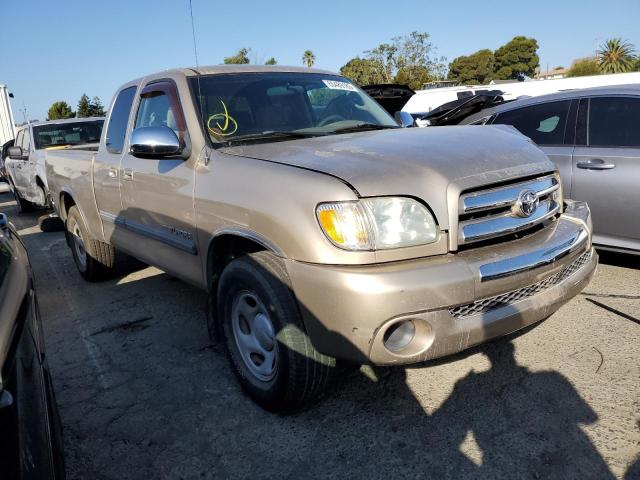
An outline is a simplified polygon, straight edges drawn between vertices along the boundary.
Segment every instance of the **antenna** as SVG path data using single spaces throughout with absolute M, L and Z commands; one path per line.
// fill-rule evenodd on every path
M 197 47 L 195 30 L 192 5 L 192 0 L 189 0 L 189 4 L 191 23 L 192 31 L 193 43 L 194 53 L 196 65 L 197 70 L 199 66 L 198 59 Z
M 197 79 L 198 85 L 198 101 L 201 115 L 202 115 L 204 119 L 204 113 L 203 98 L 201 92 L 201 88 L 200 79 L 201 75 L 199 71 L 199 67 L 196 38 L 192 4 L 192 0 L 189 0 L 189 8 L 191 21 L 193 44 L 194 54 L 195 58 Z

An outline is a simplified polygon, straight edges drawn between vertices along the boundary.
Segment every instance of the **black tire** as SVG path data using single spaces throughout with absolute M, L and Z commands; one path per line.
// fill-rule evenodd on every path
M 221 333 L 233 368 L 243 388 L 259 405 L 270 411 L 285 412 L 299 409 L 309 403 L 324 391 L 330 381 L 335 368 L 335 359 L 321 354 L 314 349 L 306 333 L 285 267 L 281 261 L 271 253 L 262 251 L 239 257 L 227 265 L 220 278 L 217 295 L 218 303 L 218 319 L 221 323 Z M 252 293 L 267 310 L 276 336 L 277 362 L 272 379 L 264 380 L 255 375 L 242 357 L 234 332 L 232 314 L 239 295 L 244 295 L 248 292 Z
M 97 240 L 90 235 L 77 208 L 73 205 L 69 210 L 66 222 L 66 233 L 74 261 L 79 272 L 85 280 L 92 282 L 100 281 L 112 277 L 115 272 L 115 267 L 116 253 L 114 248 L 110 245 Z M 81 255 L 84 248 L 85 256 Z
M 46 232 L 57 232 L 65 230 L 65 224 L 57 215 L 53 214 L 44 215 L 39 217 L 38 221 L 41 231 Z
M 20 213 L 28 213 L 34 210 L 34 205 L 30 202 L 22 198 L 14 184 L 10 182 L 11 189 L 15 200 L 18 206 Z

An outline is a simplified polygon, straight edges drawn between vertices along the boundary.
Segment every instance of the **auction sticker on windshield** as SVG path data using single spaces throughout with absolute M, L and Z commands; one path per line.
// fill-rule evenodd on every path
M 356 87 L 350 83 L 341 81 L 331 80 L 323 80 L 323 83 L 330 89 L 338 90 L 357 91 Z

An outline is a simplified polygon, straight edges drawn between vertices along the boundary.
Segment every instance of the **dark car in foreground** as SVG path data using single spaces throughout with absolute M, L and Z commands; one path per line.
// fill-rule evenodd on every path
M 553 94 L 507 102 L 471 115 L 459 121 L 459 125 L 472 124 L 501 124 L 513 126 L 536 143 L 556 165 L 560 171 L 565 197 L 587 202 L 592 212 L 594 233 L 593 243 L 603 249 L 640 254 L 640 223 L 637 219 L 640 202 L 640 189 L 637 182 L 640 177 L 640 84 L 633 84 L 566 91 Z
M 44 343 L 32 273 L 25 246 L 4 214 L 0 214 L 0 479 L 65 479 L 61 428 L 50 375 L 44 351 Z

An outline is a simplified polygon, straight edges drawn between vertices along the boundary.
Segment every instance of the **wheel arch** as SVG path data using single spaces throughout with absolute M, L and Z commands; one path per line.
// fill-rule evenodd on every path
M 206 279 L 208 294 L 208 313 L 209 331 L 212 336 L 218 337 L 217 306 L 217 289 L 220 276 L 225 267 L 234 259 L 242 255 L 262 251 L 269 251 L 279 257 L 284 257 L 284 252 L 276 245 L 261 235 L 249 230 L 238 228 L 229 228 L 217 232 L 211 239 L 207 248 L 206 267 Z

